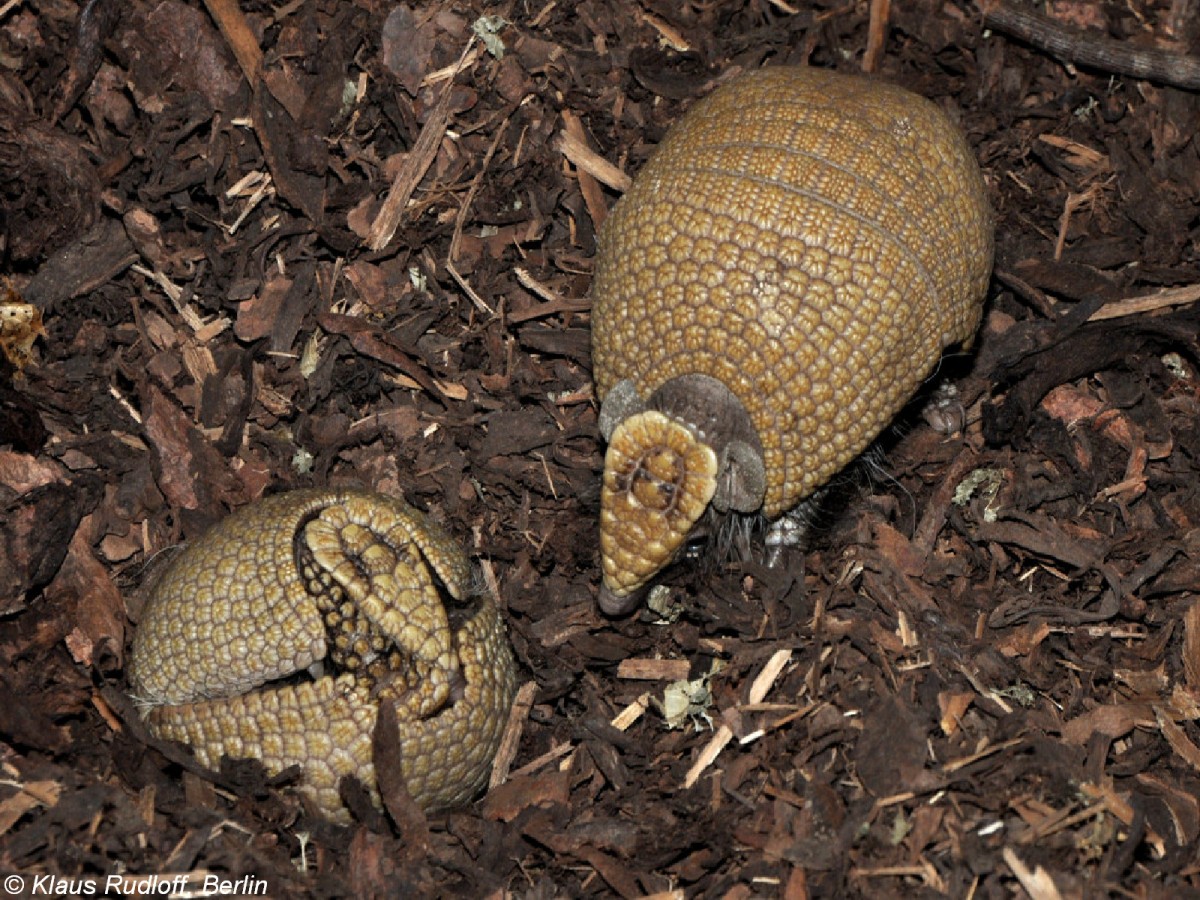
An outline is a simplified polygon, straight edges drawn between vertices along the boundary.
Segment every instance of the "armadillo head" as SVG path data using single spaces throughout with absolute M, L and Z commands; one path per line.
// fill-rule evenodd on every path
M 606 455 L 601 497 L 600 534 L 604 584 L 600 596 L 600 605 L 609 615 L 627 612 L 638 600 L 638 591 L 661 569 L 669 563 L 710 503 L 716 488 L 717 458 L 712 448 L 698 440 L 687 427 L 656 411 L 649 410 L 627 417 L 613 431 Z
M 600 429 L 608 440 L 601 494 L 600 535 L 603 578 L 598 600 L 602 610 L 611 616 L 627 613 L 639 603 L 642 590 L 675 556 L 711 504 L 719 511 L 752 512 L 760 507 L 766 490 L 761 448 L 743 406 L 725 386 L 711 377 L 690 375 L 670 380 L 643 403 L 629 380 L 618 383 L 605 399 L 600 416 Z

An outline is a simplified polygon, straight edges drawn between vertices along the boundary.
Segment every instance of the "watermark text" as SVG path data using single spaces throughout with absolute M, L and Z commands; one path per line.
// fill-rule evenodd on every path
M 159 875 L 109 875 L 103 878 L 71 878 L 53 874 L 27 875 L 9 874 L 0 879 L 5 894 L 40 897 L 103 896 L 200 898 L 234 895 L 245 896 L 268 896 L 268 880 L 251 875 L 234 879 L 211 873 L 194 873 Z

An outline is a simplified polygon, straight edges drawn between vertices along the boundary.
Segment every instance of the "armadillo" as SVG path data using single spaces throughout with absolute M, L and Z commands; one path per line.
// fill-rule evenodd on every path
M 812 495 L 867 448 L 921 386 L 948 347 L 969 341 L 978 326 L 993 261 L 993 221 L 983 177 L 967 141 L 945 112 L 930 101 L 884 81 L 805 67 L 775 67 L 735 78 L 701 101 L 674 125 L 600 229 L 592 290 L 592 357 L 602 436 L 608 441 L 601 492 L 600 541 L 603 575 L 598 601 L 605 612 L 618 615 L 636 607 L 641 592 L 677 554 L 707 511 L 778 518 Z
M 260 759 L 272 775 L 299 765 L 300 790 L 317 813 L 342 824 L 352 820 L 338 790 L 343 776 L 356 776 L 379 805 L 372 741 L 381 703 L 393 704 L 397 714 L 402 775 L 412 799 L 429 811 L 466 803 L 486 783 L 516 689 L 517 671 L 501 614 L 487 598 L 469 599 L 470 565 L 462 549 L 441 527 L 398 499 L 369 492 L 330 489 L 292 491 L 248 505 L 217 525 L 177 555 L 151 590 L 131 649 L 130 688 L 153 734 L 190 745 L 201 763 L 215 769 L 223 756 Z

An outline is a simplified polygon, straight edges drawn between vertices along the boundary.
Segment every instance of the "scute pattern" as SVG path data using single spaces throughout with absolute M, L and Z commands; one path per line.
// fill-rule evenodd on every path
M 967 340 L 977 328 L 992 261 L 992 219 L 978 165 L 957 128 L 933 103 L 887 83 L 808 68 L 773 68 L 742 76 L 696 105 L 671 131 L 604 224 L 600 237 L 593 287 L 593 368 L 600 399 L 620 380 L 630 378 L 644 398 L 674 376 L 701 373 L 723 381 L 747 408 L 763 446 L 767 488 L 763 512 L 773 518 L 812 493 L 866 447 L 914 393 L 948 346 Z

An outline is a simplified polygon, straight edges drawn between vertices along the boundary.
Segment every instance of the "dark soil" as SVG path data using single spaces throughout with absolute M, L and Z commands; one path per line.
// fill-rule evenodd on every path
M 1064 63 L 987 24 L 967 1 L 897 0 L 878 73 L 931 98 L 956 115 L 982 163 L 997 216 L 997 263 L 983 328 L 971 351 L 946 361 L 965 427 L 949 436 L 914 413 L 888 440 L 881 467 L 854 482 L 802 560 L 684 563 L 667 572 L 675 621 L 644 613 L 612 622 L 596 612 L 598 481 L 603 459 L 589 374 L 588 290 L 597 224 L 617 196 L 563 140 L 565 134 L 632 175 L 683 109 L 732 72 L 781 62 L 859 71 L 868 42 L 867 1 L 431 3 L 410 12 L 370 0 L 208 6 L 183 0 L 71 3 L 26 0 L 0 13 L 0 230 L 9 299 L 35 305 L 46 324 L 27 365 L 14 344 L 0 384 L 0 871 L 81 879 L 186 873 L 197 888 L 209 873 L 276 896 L 1036 896 L 1200 896 L 1200 364 L 1200 95 L 1184 88 Z M 239 764 L 211 779 L 145 737 L 123 701 L 125 655 L 153 558 L 266 492 L 332 482 L 395 492 L 447 524 L 492 571 L 530 691 L 506 784 L 461 813 L 337 829 L 307 815 L 292 791 Z M 1200 52 L 1195 3 L 1140 0 L 1106 6 L 1067 0 L 1048 4 L 1057 22 L 1134 46 Z M 718 669 L 674 729 L 657 703 L 672 680 L 708 674 Z M 492 46 L 471 37 L 483 13 L 503 16 Z M 696 762 L 718 736 L 733 737 L 706 767 Z M 386 197 L 396 213 L 394 233 L 377 231 Z

